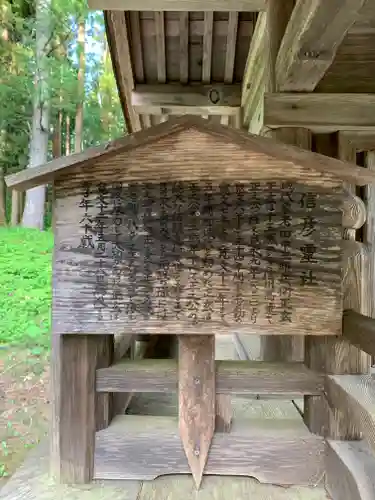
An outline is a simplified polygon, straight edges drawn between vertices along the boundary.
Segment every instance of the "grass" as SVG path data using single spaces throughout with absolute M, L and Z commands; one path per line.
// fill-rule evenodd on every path
M 10 476 L 23 460 L 28 449 L 33 446 L 45 435 L 48 417 L 48 388 L 49 372 L 48 363 L 50 340 L 51 292 L 51 274 L 53 239 L 52 233 L 20 228 L 0 228 L 0 480 Z
M 51 274 L 53 239 L 52 233 L 20 228 L 0 228 L 0 344 L 16 344 L 35 349 L 48 348 L 50 342 L 49 338 L 51 309 Z

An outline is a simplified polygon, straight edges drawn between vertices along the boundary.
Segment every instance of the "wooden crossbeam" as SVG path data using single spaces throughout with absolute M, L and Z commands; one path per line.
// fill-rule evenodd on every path
M 125 11 L 200 11 L 249 12 L 255 12 L 265 10 L 267 0 L 205 0 L 203 1 L 197 0 L 111 0 L 88 0 L 89 9 L 96 10 L 103 10 L 107 9 Z
M 354 129 L 371 132 L 375 132 L 375 94 L 346 94 L 302 93 L 298 94 L 290 93 L 275 93 L 264 95 L 264 125 L 270 128 L 289 127 L 300 127 L 307 128 L 316 132 L 331 132 Z
M 348 31 L 355 22 L 359 11 L 366 0 L 297 0 L 279 50 L 276 66 L 276 77 L 278 89 L 284 91 L 313 91 L 334 60 L 337 50 Z
M 344 311 L 343 320 L 343 336 L 353 344 L 370 355 L 375 356 L 375 319 L 363 315 L 351 310 Z
M 241 97 L 241 89 L 240 85 L 177 85 L 172 84 L 162 85 L 143 85 L 137 85 L 132 94 L 132 103 L 133 107 L 138 113 L 153 114 L 197 114 L 236 115 L 239 113 Z
M 288 396 L 316 395 L 321 393 L 323 385 L 323 377 L 309 370 L 301 363 L 268 363 L 256 361 L 217 361 L 215 365 L 216 369 L 216 392 L 222 394 L 239 394 L 243 395 L 260 394 L 278 394 Z M 177 392 L 177 361 L 171 360 L 148 359 L 150 360 L 124 360 L 109 367 L 97 370 L 96 379 L 96 391 L 101 392 L 125 392 L 130 390 L 136 392 Z
M 333 375 L 327 377 L 326 384 L 326 390 L 327 398 L 331 408 L 336 409 L 336 408 L 358 427 L 374 453 L 375 451 L 375 380 L 369 375 Z

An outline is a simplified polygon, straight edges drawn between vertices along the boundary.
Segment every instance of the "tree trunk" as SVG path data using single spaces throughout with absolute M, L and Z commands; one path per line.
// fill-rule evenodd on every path
M 70 118 L 69 114 L 66 114 L 65 119 L 65 154 L 66 156 L 70 155 L 71 151 L 71 145 L 70 126 Z
M 75 152 L 79 152 L 82 151 L 83 133 L 83 110 L 84 94 L 85 60 L 85 23 L 84 19 L 81 19 L 78 25 L 78 36 L 77 41 L 79 57 L 78 85 L 79 97 L 79 101 L 76 109 L 75 130 Z
M 29 169 L 47 162 L 48 152 L 49 126 L 48 72 L 47 64 L 48 43 L 50 36 L 50 24 L 49 16 L 50 0 L 36 0 L 36 64 L 35 91 L 33 109 L 32 128 L 29 152 Z M 24 227 L 43 229 L 44 224 L 45 186 L 38 186 L 27 191 L 22 223 Z
M 56 123 L 54 130 L 52 141 L 52 153 L 54 158 L 56 158 L 61 157 L 62 153 L 62 143 L 61 139 L 62 129 L 62 111 L 59 111 Z

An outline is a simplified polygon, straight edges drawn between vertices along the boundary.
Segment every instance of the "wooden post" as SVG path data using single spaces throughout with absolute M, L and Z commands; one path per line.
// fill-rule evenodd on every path
M 365 240 L 367 244 L 371 245 L 374 250 L 375 248 L 375 186 L 368 185 L 366 189 L 367 213 L 367 219 L 365 235 Z M 375 170 L 375 151 L 369 151 L 366 155 L 366 167 L 372 170 Z M 375 316 L 375 284 L 373 280 L 371 290 L 371 309 L 370 316 L 374 318 Z M 375 254 L 373 251 L 371 258 L 371 264 L 373 275 L 375 277 Z
M 184 336 L 180 335 L 179 340 L 179 426 L 180 434 L 189 465 L 197 488 L 200 486 L 210 447 L 215 428 L 215 336 L 195 335 Z
M 106 394 L 96 394 L 95 385 L 96 368 L 100 367 L 109 366 L 112 349 L 113 335 L 76 335 L 53 336 L 52 341 L 51 372 L 52 393 L 51 458 L 51 473 L 60 482 L 78 484 L 91 482 L 93 476 L 95 441 L 95 433 L 97 429 L 101 429 L 108 425 L 111 415 L 110 397 Z
M 309 368 L 325 373 L 334 374 L 355 374 L 368 373 L 370 365 L 370 360 L 368 355 L 356 347 L 352 345 L 344 338 L 328 337 L 306 337 L 305 356 L 306 363 Z M 344 292 L 343 303 L 344 309 L 350 308 L 368 316 L 369 306 L 368 286 L 371 281 L 371 275 L 369 267 L 369 254 L 364 245 L 354 241 L 348 242 L 347 252 L 344 258 Z M 304 421 L 311 431 L 333 439 L 360 439 L 360 431 L 348 420 L 346 415 L 336 409 L 329 408 L 325 396 L 305 397 Z M 316 149 L 318 153 L 334 156 L 335 142 L 333 136 L 317 137 L 316 144 Z
M 17 226 L 19 222 L 20 218 L 20 203 L 21 193 L 13 188 L 12 192 L 11 209 L 11 225 L 13 226 Z
M 267 11 L 268 39 L 268 80 L 266 84 L 266 91 L 271 92 L 277 92 L 277 85 L 275 71 L 276 61 L 281 42 L 291 15 L 294 5 L 294 1 L 288 0 L 281 2 L 274 0 L 269 0 Z M 302 361 L 304 357 L 304 336 L 273 336 L 261 336 L 261 359 L 265 361 Z M 311 134 L 309 130 L 302 129 L 282 128 L 284 129 L 270 130 L 263 134 L 272 137 L 282 142 L 298 146 L 311 151 Z

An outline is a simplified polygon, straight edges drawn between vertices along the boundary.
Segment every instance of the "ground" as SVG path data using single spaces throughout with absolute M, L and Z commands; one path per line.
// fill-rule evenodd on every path
M 0 485 L 9 477 L 23 461 L 29 449 L 35 445 L 46 434 L 48 415 L 48 370 L 51 293 L 51 264 L 53 237 L 51 233 L 17 228 L 10 229 L 0 228 L 0 410 Z

